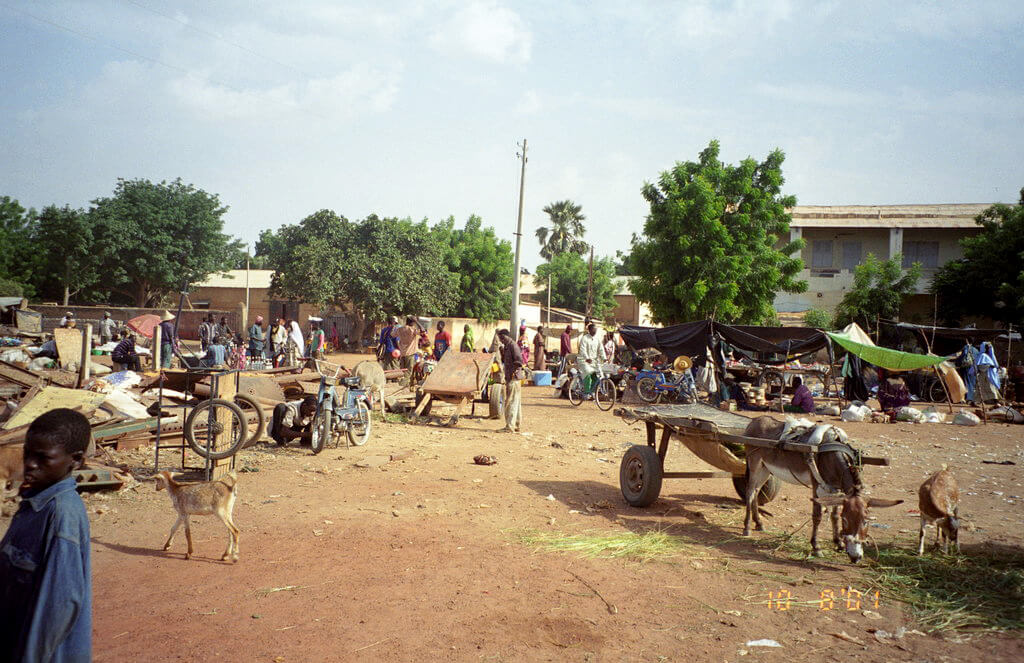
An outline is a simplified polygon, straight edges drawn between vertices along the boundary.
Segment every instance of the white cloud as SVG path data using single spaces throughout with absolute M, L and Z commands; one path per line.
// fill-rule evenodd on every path
M 515 11 L 501 6 L 492 0 L 480 0 L 469 4 L 457 10 L 433 32 L 429 40 L 432 47 L 446 53 L 463 53 L 501 63 L 523 64 L 531 59 L 532 35 L 524 20 Z

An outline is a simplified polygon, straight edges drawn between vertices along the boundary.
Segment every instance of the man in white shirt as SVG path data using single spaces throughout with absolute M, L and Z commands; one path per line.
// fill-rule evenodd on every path
M 111 314 L 108 312 L 104 312 L 103 317 L 99 324 L 99 333 L 101 341 L 101 345 L 105 345 L 113 340 L 114 335 L 118 326 L 116 322 L 111 319 Z
M 596 383 L 595 375 L 600 364 L 605 362 L 607 358 L 602 340 L 597 337 L 597 326 L 592 322 L 587 328 L 587 333 L 580 338 L 577 357 L 577 367 L 583 380 L 584 391 L 588 396 L 592 394 Z

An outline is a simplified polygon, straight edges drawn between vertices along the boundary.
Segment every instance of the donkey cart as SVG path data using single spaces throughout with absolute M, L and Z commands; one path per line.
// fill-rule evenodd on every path
M 744 459 L 746 447 L 776 447 L 813 455 L 817 453 L 818 446 L 789 441 L 784 442 L 744 436 L 744 432 L 751 419 L 738 414 L 719 410 L 706 404 L 697 403 L 682 405 L 663 405 L 618 408 L 615 413 L 628 423 L 643 421 L 646 428 L 646 444 L 631 446 L 625 453 L 620 466 L 620 489 L 627 503 L 635 507 L 646 507 L 658 499 L 664 479 L 696 479 L 729 478 L 741 499 L 746 496 L 746 464 Z M 720 471 L 664 471 L 665 459 L 672 435 L 693 454 Z M 776 496 L 781 486 L 779 479 L 772 475 L 758 493 L 758 504 L 766 504 Z M 888 459 L 861 456 L 859 461 L 866 465 L 888 465 Z

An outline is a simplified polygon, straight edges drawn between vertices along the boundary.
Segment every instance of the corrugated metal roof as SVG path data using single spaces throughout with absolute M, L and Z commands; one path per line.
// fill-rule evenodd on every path
M 220 274 L 211 275 L 208 279 L 195 285 L 196 288 L 245 288 L 247 270 L 229 270 Z M 248 270 L 248 288 L 253 289 L 268 289 L 271 284 L 271 280 L 274 270 Z

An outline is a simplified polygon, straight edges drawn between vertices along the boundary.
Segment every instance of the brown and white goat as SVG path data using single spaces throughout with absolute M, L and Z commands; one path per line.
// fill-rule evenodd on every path
M 959 527 L 959 493 L 957 481 L 944 465 L 943 469 L 930 476 L 919 488 L 919 501 L 920 521 L 918 554 L 922 555 L 924 551 L 925 527 L 934 524 L 936 528 L 936 546 L 940 545 L 940 539 L 944 554 L 948 552 L 949 545 L 951 541 L 956 551 L 959 551 L 958 533 Z
M 237 474 L 233 471 L 215 481 L 199 483 L 179 483 L 172 478 L 169 472 L 163 471 L 155 476 L 156 490 L 167 489 L 178 517 L 171 530 L 163 549 L 168 551 L 178 527 L 184 522 L 188 548 L 185 558 L 189 559 L 193 552 L 189 515 L 217 515 L 229 531 L 228 546 L 221 560 L 237 561 L 239 557 L 239 537 L 240 531 L 233 522 L 232 513 L 236 495 Z

